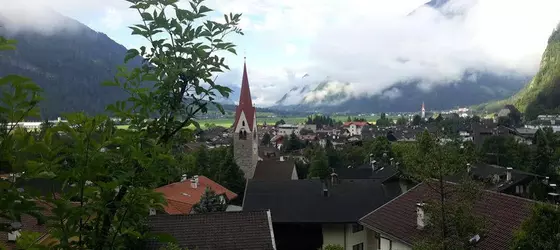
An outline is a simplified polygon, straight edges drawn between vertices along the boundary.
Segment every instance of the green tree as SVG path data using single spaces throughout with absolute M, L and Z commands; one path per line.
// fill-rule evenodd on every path
M 432 137 L 427 130 L 418 137 L 417 149 L 415 158 L 416 164 L 407 165 L 407 174 L 417 181 L 421 181 L 428 185 L 434 195 L 426 200 L 425 210 L 429 219 L 425 237 L 414 244 L 414 249 L 446 250 L 451 249 L 468 249 L 465 243 L 474 235 L 481 233 L 484 228 L 484 220 L 474 215 L 474 202 L 480 198 L 479 187 L 465 177 L 462 181 L 455 185 L 447 183 L 446 178 L 450 176 L 456 176 L 461 173 L 465 173 L 465 164 L 457 149 L 437 143 L 437 138 Z
M 206 129 L 213 129 L 213 128 L 217 127 L 216 124 L 212 123 L 205 123 L 204 126 Z
M 481 122 L 481 118 L 479 116 L 475 115 L 471 118 L 471 119 L 473 123 L 479 123 Z
M 443 118 L 441 114 L 438 114 L 438 115 L 435 120 L 436 123 L 439 123 L 443 121 Z
M 324 150 L 318 149 L 315 152 L 311 161 L 311 165 L 310 165 L 308 177 L 317 177 L 321 179 L 325 179 L 329 177 L 331 172 L 329 166 L 329 164 L 328 159 Z
M 407 125 L 408 121 L 404 116 L 402 116 L 398 118 L 396 124 L 399 125 Z
M 270 143 L 271 139 L 272 139 L 270 134 L 268 132 L 264 134 L 262 138 L 261 144 L 266 146 L 270 145 Z
M 422 123 L 422 119 L 419 115 L 415 115 L 413 118 L 412 123 L 412 125 L 417 126 L 421 124 Z
M 287 152 L 295 151 L 298 150 L 303 149 L 305 145 L 304 144 L 295 134 L 296 133 L 291 133 L 287 141 L 286 139 L 283 146 L 283 150 Z
M 275 123 L 275 127 L 278 127 L 279 125 L 283 125 L 287 123 L 282 119 L 280 120 Z
M 201 197 L 200 201 L 193 206 L 193 212 L 197 213 L 223 212 L 226 211 L 228 205 L 225 197 L 221 195 L 217 195 L 214 191 L 209 188 L 206 188 L 204 193 Z
M 11 170 L 22 175 L 21 180 L 37 177 L 48 178 L 54 183 L 63 183 L 62 192 L 45 196 L 34 195 L 30 192 L 18 193 L 14 184 L 5 188 L 11 191 L 0 193 L 0 217 L 13 221 L 17 221 L 22 213 L 34 215 L 38 214 L 35 203 L 31 198 L 48 203 L 52 208 L 52 215 L 47 218 L 50 236 L 56 240 L 53 247 L 59 249 L 137 249 L 144 235 L 149 208 L 161 208 L 165 201 L 161 195 L 152 191 L 163 179 L 167 168 L 178 164 L 172 150 L 172 145 L 177 134 L 191 124 L 199 128 L 195 118 L 198 113 L 207 111 L 210 105 L 215 105 L 223 114 L 223 109 L 215 100 L 217 95 L 228 96 L 230 89 L 216 84 L 213 80 L 216 74 L 230 68 L 224 63 L 223 52 L 235 53 L 235 45 L 225 41 L 228 34 L 241 32 L 238 26 L 241 14 L 225 14 L 223 23 L 206 20 L 212 10 L 202 4 L 202 0 L 192 0 L 189 10 L 177 6 L 178 0 L 127 0 L 142 18 L 142 23 L 131 27 L 133 35 L 139 35 L 149 42 L 151 48 L 142 47 L 128 51 L 125 61 L 141 56 L 144 60 L 142 66 L 131 70 L 121 67 L 113 81 L 103 82 L 107 86 L 118 86 L 131 95 L 128 99 L 107 107 L 108 111 L 123 122 L 130 121 L 130 130 L 117 130 L 106 116 L 90 117 L 80 113 L 67 115 L 68 123 L 62 123 L 46 131 L 44 139 L 36 140 L 27 133 L 10 124 L 1 142 L 1 159 L 10 164 Z M 7 86 L 7 95 L 2 95 L 0 115 L 4 121 L 17 122 L 36 113 L 39 89 L 26 78 L 8 75 L 0 80 L 0 84 Z
M 388 119 L 386 114 L 385 113 L 381 113 L 380 118 L 376 121 L 376 125 L 381 127 L 386 126 L 390 126 L 392 123 L 392 121 Z
M 16 179 L 9 182 L 0 182 L 0 220 L 0 231 L 11 231 L 13 222 L 18 222 L 23 215 L 30 215 L 36 218 L 42 223 L 45 219 L 42 215 L 42 210 L 33 200 L 33 195 L 26 192 L 19 192 L 20 184 L 34 173 L 26 170 L 26 152 L 29 146 L 28 143 L 34 140 L 25 130 L 19 128 L 19 124 L 26 118 L 31 117 L 39 117 L 39 114 L 37 105 L 41 99 L 40 95 L 41 89 L 28 78 L 16 75 L 0 76 L 0 171 L 5 172 L 10 172 L 16 175 Z M 11 50 L 15 49 L 16 41 L 7 39 L 0 36 L 0 51 Z
M 552 205 L 540 203 L 536 203 L 531 216 L 522 225 L 520 229 L 516 233 L 511 248 L 513 250 L 529 249 L 542 250 L 553 250 L 560 249 L 560 211 Z
M 537 174 L 545 176 L 556 175 L 556 171 L 553 166 L 552 160 L 553 156 L 553 149 L 551 148 L 545 132 L 540 128 L 535 134 L 536 149 L 533 154 L 533 172 Z

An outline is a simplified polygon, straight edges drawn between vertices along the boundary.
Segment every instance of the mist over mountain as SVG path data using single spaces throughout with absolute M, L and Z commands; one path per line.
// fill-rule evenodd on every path
M 0 35 L 8 38 L 17 40 L 17 50 L 0 52 L 0 75 L 16 74 L 28 77 L 38 84 L 44 91 L 44 99 L 40 104 L 42 119 L 52 119 L 64 113 L 82 111 L 92 114 L 103 113 L 107 104 L 124 99 L 128 96 L 120 89 L 100 86 L 102 82 L 113 79 L 116 72 L 117 66 L 124 64 L 123 60 L 127 49 L 104 34 L 93 30 L 77 21 L 59 14 L 46 8 L 43 12 L 34 13 L 38 19 L 43 15 L 48 15 L 51 23 L 47 25 L 34 26 L 32 22 L 22 23 L 19 18 L 17 23 L 13 17 L 5 12 L 0 12 Z M 131 61 L 131 65 L 137 65 L 141 63 L 140 59 Z
M 314 75 L 314 80 L 303 79 L 294 85 L 291 90 L 279 96 L 275 104 L 284 109 L 307 109 L 328 112 L 369 112 L 392 111 L 416 111 L 423 101 L 431 109 L 448 109 L 460 106 L 466 106 L 506 98 L 518 92 L 533 75 L 525 70 L 519 71 L 499 67 L 470 67 L 462 62 L 458 61 L 457 65 L 437 65 L 445 62 L 424 62 L 410 61 L 422 59 L 422 57 L 415 58 L 411 55 L 404 54 L 393 61 L 375 62 L 382 64 L 386 62 L 388 70 L 398 72 L 401 67 L 403 76 L 390 76 L 394 78 L 404 78 L 390 83 L 380 83 L 385 79 L 380 79 L 373 75 L 368 80 L 362 80 L 359 84 L 339 79 L 326 79 L 320 80 L 321 76 Z M 463 22 L 473 14 L 468 13 L 481 1 L 473 0 L 432 0 L 422 5 L 407 15 L 405 19 L 413 19 L 423 15 L 442 16 L 434 22 L 435 25 L 449 23 L 453 25 Z M 407 71 L 417 70 L 410 65 L 418 65 L 427 69 L 417 74 L 405 75 Z M 450 58 L 463 56 L 463 51 L 451 51 L 444 56 Z M 446 44 L 433 44 L 431 49 L 437 52 L 438 47 Z M 411 53 L 422 53 L 422 51 L 411 51 Z M 437 74 L 449 74 L 441 77 Z M 434 53 L 433 58 L 440 56 Z M 440 68 L 435 70 L 431 66 Z M 436 11 L 441 14 L 432 14 Z M 428 73 L 433 71 L 434 75 Z

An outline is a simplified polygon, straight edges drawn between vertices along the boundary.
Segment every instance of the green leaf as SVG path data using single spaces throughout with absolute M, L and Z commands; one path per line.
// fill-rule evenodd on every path
M 139 56 L 139 51 L 136 49 L 129 49 L 126 54 L 124 61 L 124 63 L 125 63 L 129 62 L 132 59 L 138 56 Z
M 203 5 L 201 7 L 200 5 L 199 12 L 201 14 L 212 11 L 213 10 Z
M 154 20 L 154 19 L 151 14 L 147 12 L 143 12 L 142 14 L 141 12 L 141 18 L 142 16 L 143 20 L 150 21 Z

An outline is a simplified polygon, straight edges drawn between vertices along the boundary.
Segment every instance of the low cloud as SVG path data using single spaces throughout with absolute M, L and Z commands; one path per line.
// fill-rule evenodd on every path
M 272 105 L 295 86 L 316 85 L 327 78 L 343 83 L 351 83 L 347 90 L 355 95 L 380 94 L 388 98 L 398 97 L 400 93 L 394 86 L 398 82 L 413 79 L 421 80 L 423 90 L 429 90 L 434 86 L 460 79 L 466 71 L 487 71 L 507 75 L 512 74 L 531 75 L 536 72 L 549 35 L 560 20 L 560 0 L 451 0 L 439 10 L 421 7 L 428 0 L 401 0 L 397 1 L 377 0 L 227 0 L 208 0 L 206 4 L 220 12 L 243 12 L 243 25 L 246 35 L 243 39 L 234 41 L 239 45 L 240 56 L 227 58 L 230 65 L 237 69 L 219 78 L 228 86 L 240 85 L 243 51 L 253 54 L 275 53 L 280 56 L 271 56 L 256 62 L 249 62 L 249 74 L 253 98 L 258 105 Z M 0 10 L 0 15 L 8 15 L 20 25 L 11 29 L 32 28 L 50 31 L 62 23 L 41 10 L 49 8 L 81 21 L 95 29 L 107 33 L 118 41 L 128 41 L 128 45 L 137 45 L 135 41 L 125 40 L 129 33 L 125 26 L 138 21 L 137 14 L 128 8 L 130 4 L 123 0 L 22 0 L 15 6 L 14 1 L 5 1 Z M 290 102 L 297 103 L 306 96 L 304 92 L 290 97 Z M 254 44 L 258 42 L 263 49 L 256 51 Z M 322 94 L 316 94 L 311 98 L 320 98 Z M 304 79 L 300 78 L 305 73 L 310 75 Z
M 401 13 L 383 14 L 383 9 L 377 8 L 379 1 L 375 1 L 362 13 L 350 15 L 342 10 L 330 18 L 337 21 L 321 30 L 311 46 L 311 59 L 317 62 L 311 72 L 328 73 L 331 77 L 353 83 L 354 93 L 365 93 L 376 94 L 400 81 L 420 79 L 425 88 L 460 79 L 466 70 L 473 71 L 487 71 L 505 74 L 513 73 L 530 75 L 535 73 L 548 37 L 560 18 L 560 1 L 552 0 L 519 1 L 515 0 L 452 0 L 439 11 L 428 7 L 419 8 L 407 17 Z

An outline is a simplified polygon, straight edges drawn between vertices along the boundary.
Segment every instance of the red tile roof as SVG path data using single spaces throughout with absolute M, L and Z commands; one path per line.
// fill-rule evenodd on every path
M 190 179 L 183 182 L 178 182 L 157 188 L 155 191 L 163 194 L 169 204 L 165 208 L 165 212 L 169 214 L 189 214 L 191 211 L 194 205 L 198 203 L 206 188 L 208 187 L 213 190 L 217 194 L 225 194 L 228 199 L 231 200 L 237 197 L 238 195 L 229 190 L 217 183 L 204 176 L 198 176 L 199 182 L 197 188 L 192 188 Z
M 521 225 L 523 221 L 531 215 L 531 209 L 535 201 L 491 191 L 486 190 L 482 192 L 482 198 L 475 203 L 475 211 L 479 216 L 483 216 L 488 222 L 487 232 L 478 244 L 476 249 L 485 250 L 494 250 L 509 249 L 509 245 L 513 238 L 515 232 Z M 406 244 L 412 245 L 414 241 L 422 237 L 424 231 L 417 229 L 417 223 L 416 204 L 419 202 L 425 202 L 434 197 L 435 193 L 427 184 L 422 183 L 414 188 L 360 219 L 360 223 L 371 229 L 395 238 Z
M 244 63 L 244 68 L 243 72 L 242 83 L 239 101 L 236 111 L 235 119 L 233 127 L 236 128 L 242 112 L 243 112 L 246 118 L 249 127 L 251 131 L 253 131 L 254 119 L 255 118 L 256 110 L 253 106 L 250 91 L 247 72 L 246 63 Z
M 367 122 L 344 122 L 344 124 L 342 124 L 346 127 L 349 126 L 353 124 L 357 126 L 362 127 L 370 124 Z

